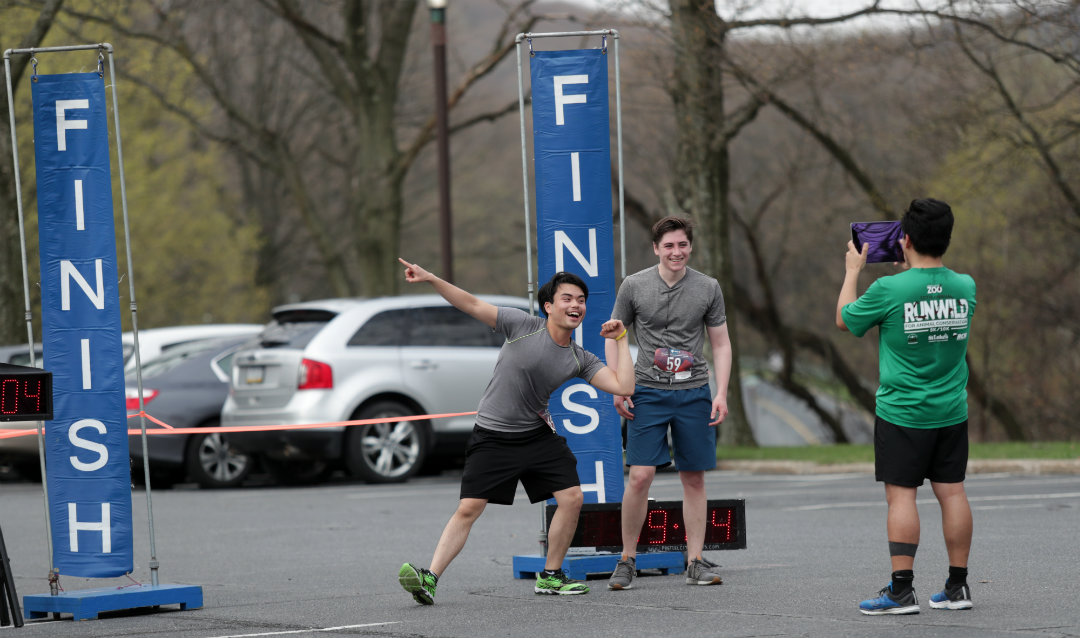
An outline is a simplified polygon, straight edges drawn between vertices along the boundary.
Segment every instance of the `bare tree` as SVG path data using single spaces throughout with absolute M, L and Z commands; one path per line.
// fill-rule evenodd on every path
M 26 337 L 26 322 L 18 219 L 16 186 L 10 133 L 0 134 L 0 343 L 17 343 Z M 37 5 L 38 14 L 31 28 L 24 34 L 16 48 L 23 49 L 40 47 L 51 27 L 64 0 L 49 0 Z M 12 98 L 17 99 L 20 94 L 20 84 L 30 60 L 27 55 L 17 55 L 10 58 Z M 0 12 L 13 11 L 14 2 L 0 2 Z M 8 93 L 3 90 L 3 113 L 14 107 L 8 103 Z
M 234 154 L 249 209 L 239 212 L 263 230 L 260 274 L 279 299 L 311 294 L 343 296 L 391 294 L 399 284 L 395 259 L 400 248 L 404 180 L 420 153 L 433 138 L 434 117 L 416 108 L 407 91 L 420 59 L 409 47 L 420 25 L 417 0 L 344 0 L 317 4 L 286 0 L 268 0 L 239 4 L 182 0 L 165 3 L 133 4 L 127 12 L 71 14 L 84 21 L 105 21 L 128 37 L 141 40 L 183 60 L 191 71 L 190 100 L 178 104 L 161 88 L 168 80 L 148 74 L 132 78 L 208 139 L 221 144 Z M 513 50 L 512 33 L 529 28 L 538 18 L 527 13 L 532 0 L 507 8 L 493 45 L 469 66 L 449 95 L 451 109 Z M 490 115 L 475 114 L 468 122 L 479 122 L 507 111 L 503 108 Z M 206 117 L 199 105 L 211 102 L 218 117 Z
M 995 68 L 986 52 L 1006 56 L 1010 48 L 1060 68 L 1064 76 L 1076 72 L 1075 40 L 1066 38 L 1073 15 L 1067 7 L 1016 1 L 1015 11 L 983 10 L 983 3 L 941 3 L 933 9 L 887 10 L 869 1 L 863 9 L 829 18 L 788 17 L 744 20 L 722 18 L 710 1 L 672 0 L 670 19 L 674 54 L 671 89 L 679 149 L 672 181 L 680 209 L 708 219 L 704 242 L 725 289 L 735 293 L 734 311 L 782 355 L 777 382 L 812 408 L 840 441 L 846 440 L 841 425 L 794 372 L 811 360 L 822 361 L 857 403 L 872 412 L 875 401 L 861 372 L 873 365 L 863 346 L 839 350 L 825 326 L 805 325 L 811 313 L 805 303 L 820 303 L 820 298 L 792 291 L 818 290 L 819 279 L 832 296 L 835 283 L 816 274 L 832 265 L 803 249 L 810 262 L 778 279 L 786 242 L 777 249 L 777 239 L 800 237 L 786 228 L 825 221 L 818 213 L 811 222 L 790 219 L 767 231 L 763 220 L 780 197 L 798 198 L 798 189 L 783 183 L 784 174 L 755 173 L 756 184 L 746 185 L 738 174 L 763 140 L 772 144 L 770 156 L 782 152 L 783 134 L 813 142 L 832 163 L 842 190 L 828 192 L 828 208 L 841 218 L 845 209 L 872 209 L 879 218 L 892 219 L 911 196 L 941 182 L 950 153 L 965 141 L 959 106 L 943 79 L 935 85 L 939 99 L 908 98 L 903 89 L 933 91 L 925 82 L 957 62 L 947 30 L 980 37 L 986 51 L 970 61 L 991 79 Z M 1000 76 L 990 82 L 1016 123 L 1014 141 L 1042 166 L 1066 211 L 1074 210 L 1071 184 L 1075 182 L 1075 110 L 1062 108 L 1076 92 L 1078 81 L 1066 82 L 1025 108 Z M 1028 434 L 1001 393 L 1002 381 L 983 372 L 1008 370 L 1009 364 L 986 357 L 974 343 L 969 386 L 973 401 L 997 421 L 1008 439 L 1024 439 Z M 762 29 L 817 29 L 872 14 L 910 19 L 909 32 L 892 31 L 866 36 L 840 33 L 833 42 L 805 36 L 780 45 L 778 37 L 733 41 L 734 33 Z M 881 127 L 860 138 L 855 132 L 867 124 L 846 115 L 867 117 L 867 111 L 851 111 L 853 86 L 844 94 L 840 75 L 830 80 L 817 75 L 828 66 L 877 74 L 868 99 L 889 99 L 885 107 L 874 105 Z M 1075 259 L 1043 275 L 1058 293 L 1073 280 Z M 1074 331 L 1064 325 L 1064 336 L 1052 332 L 1043 339 L 1063 345 L 1078 343 Z M 887 135 L 905 135 L 899 125 L 926 129 L 905 145 Z M 1062 116 L 1052 125 L 1032 122 L 1032 108 Z M 1061 371 L 1077 368 L 1075 355 L 1052 356 Z M 1047 302 L 1043 294 L 1036 303 L 1059 314 L 1074 302 Z M 880 69 L 868 65 L 867 53 L 880 51 Z M 987 326 L 981 318 L 979 327 L 989 335 L 1011 328 Z M 897 83 L 896 96 L 886 97 L 887 77 Z M 741 161 L 733 166 L 730 153 L 738 146 Z M 835 50 L 849 49 L 848 59 L 836 59 Z M 1014 363 L 1031 357 L 1013 349 Z M 744 334 L 737 346 L 753 342 Z M 891 147 L 886 157 L 878 150 Z
M 672 0 L 670 4 L 674 62 L 674 78 L 671 90 L 678 136 L 674 189 L 680 208 L 700 219 L 705 230 L 704 244 L 712 272 L 718 273 L 723 289 L 736 290 L 731 226 L 734 215 L 731 198 L 731 179 L 730 146 L 738 134 L 756 118 L 766 100 L 751 91 L 738 106 L 728 107 L 725 88 L 726 76 L 729 71 L 728 37 L 734 30 L 768 26 L 816 25 L 843 21 L 872 12 L 873 8 L 826 20 L 804 19 L 729 21 L 721 18 L 711 0 Z M 742 404 L 737 345 L 732 374 L 733 425 L 725 430 L 724 442 L 731 444 L 750 445 L 753 439 Z M 811 392 L 796 382 L 789 366 L 783 377 L 787 388 L 814 405 Z M 729 312 L 729 329 L 734 343 L 739 344 L 738 323 Z M 836 440 L 847 440 L 843 431 L 831 417 L 825 422 L 832 426 Z M 769 314 L 776 335 L 782 325 L 774 307 Z M 790 339 L 784 338 L 785 359 L 790 365 L 793 355 Z M 736 310 L 745 300 L 735 297 Z

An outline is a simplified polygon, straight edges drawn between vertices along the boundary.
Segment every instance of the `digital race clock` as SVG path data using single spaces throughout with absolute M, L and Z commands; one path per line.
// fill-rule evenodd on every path
M 0 363 L 0 421 L 41 421 L 53 419 L 52 394 L 52 374 L 39 368 Z
M 683 521 L 681 501 L 650 501 L 645 521 L 639 534 L 637 552 L 686 551 L 685 525 Z M 598 551 L 622 551 L 620 503 L 583 504 L 575 534 L 571 542 L 571 547 L 593 547 Z M 709 500 L 707 506 L 704 550 L 746 549 L 745 514 L 745 501 L 741 499 Z M 555 509 L 555 505 L 547 505 L 546 514 L 549 527 Z

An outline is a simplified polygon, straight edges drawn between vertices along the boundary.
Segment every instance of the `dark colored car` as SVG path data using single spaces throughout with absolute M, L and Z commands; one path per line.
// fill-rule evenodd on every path
M 228 381 L 235 352 L 250 341 L 250 337 L 231 337 L 198 341 L 178 346 L 142 366 L 144 411 L 148 414 L 174 428 L 193 428 L 217 426 L 220 422 L 220 411 L 228 393 Z M 147 435 L 147 447 L 150 459 L 151 485 L 165 487 L 188 479 L 205 488 L 237 487 L 252 471 L 257 462 L 252 455 L 237 451 L 230 445 L 228 435 L 216 432 L 201 434 Z M 128 437 L 135 480 L 141 480 L 144 474 L 142 434 Z M 138 413 L 138 390 L 135 373 L 126 376 L 128 413 Z M 131 418 L 129 428 L 140 429 L 140 418 Z M 162 429 L 159 425 L 147 420 L 147 430 Z

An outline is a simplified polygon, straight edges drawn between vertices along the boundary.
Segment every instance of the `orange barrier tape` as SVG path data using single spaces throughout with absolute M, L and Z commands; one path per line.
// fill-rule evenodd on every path
M 224 426 L 185 428 L 175 428 L 144 412 L 128 414 L 128 419 L 143 416 L 163 429 L 147 429 L 145 434 L 152 435 L 177 434 L 189 434 L 211 432 L 237 433 L 244 432 L 290 430 L 299 429 L 313 429 L 342 426 L 364 425 L 381 423 L 435 419 L 474 415 L 477 411 L 428 415 L 420 415 L 311 424 L 296 424 L 237 426 Z M 37 435 L 37 428 L 26 430 L 0 429 L 0 439 Z M 128 435 L 140 435 L 144 431 L 140 428 L 129 428 Z
M 27 430 L 5 429 L 0 429 L 0 439 L 15 438 L 22 436 L 37 435 L 37 427 Z
M 304 429 L 316 429 L 329 427 L 363 425 L 393 422 L 427 420 L 472 415 L 477 412 L 468 412 L 427 415 L 419 415 L 322 423 L 306 424 L 257 425 L 247 426 L 224 426 L 185 428 L 174 428 L 144 412 L 129 414 L 128 419 L 143 416 L 156 424 L 161 425 L 163 429 L 147 429 L 146 434 L 151 435 L 204 433 L 209 431 L 216 432 L 231 433 Z M 128 430 L 129 435 L 138 435 L 142 433 L 142 428 L 132 428 Z

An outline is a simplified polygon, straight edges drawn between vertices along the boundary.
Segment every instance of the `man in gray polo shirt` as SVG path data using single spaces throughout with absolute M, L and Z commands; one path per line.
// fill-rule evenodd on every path
M 533 504 L 553 497 L 557 504 L 548 532 L 548 549 L 544 571 L 536 575 L 535 594 L 575 595 L 589 592 L 587 585 L 569 579 L 560 568 L 575 531 L 583 497 L 576 469 L 577 461 L 563 438 L 556 433 L 547 406 L 551 393 L 571 378 L 580 377 L 599 389 L 616 395 L 633 391 L 634 372 L 624 325 L 620 320 L 609 320 L 601 326 L 601 335 L 612 342 L 608 365 L 573 341 L 573 333 L 584 319 L 588 291 L 584 282 L 572 273 L 558 272 L 537 293 L 547 318 L 535 317 L 514 308 L 496 307 L 410 263 L 399 259 L 406 267 L 405 276 L 408 283 L 427 282 L 451 304 L 505 336 L 491 380 L 479 403 L 474 431 L 469 441 L 458 508 L 443 530 L 428 569 L 405 563 L 399 571 L 399 583 L 419 604 L 432 605 L 438 579 L 464 546 L 472 526 L 489 503 L 512 505 L 519 480 Z
M 693 585 L 713 585 L 722 583 L 717 566 L 702 556 L 706 526 L 707 502 L 704 473 L 716 466 L 716 427 L 728 414 L 726 397 L 731 363 L 731 351 L 723 297 L 718 281 L 687 266 L 692 249 L 693 227 L 689 220 L 669 216 L 653 225 L 653 249 L 660 263 L 627 277 L 620 287 L 611 317 L 632 327 L 639 349 L 635 366 L 636 385 L 632 396 L 618 395 L 613 398 L 617 412 L 627 420 L 626 464 L 630 467 L 621 510 L 623 553 L 607 585 L 614 590 L 630 589 L 636 570 L 636 543 L 647 514 L 648 492 L 658 467 L 671 464 L 667 435 L 670 428 L 675 462 L 683 487 L 683 506 L 688 562 L 685 583 Z M 711 344 L 717 391 L 715 398 L 710 394 L 708 366 L 702 353 L 706 334 Z M 610 341 L 606 343 L 608 357 L 614 355 Z

